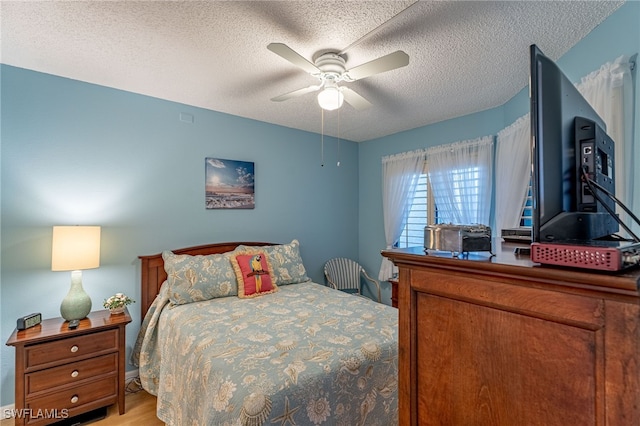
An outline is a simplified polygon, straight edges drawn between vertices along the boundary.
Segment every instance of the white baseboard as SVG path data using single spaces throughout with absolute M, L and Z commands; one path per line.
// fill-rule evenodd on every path
M 13 413 L 15 409 L 15 404 L 8 404 L 10 405 L 0 406 L 0 419 L 7 419 L 12 418 L 10 413 Z M 138 377 L 138 369 L 133 370 L 125 372 L 125 383 L 129 381 Z
M 134 370 L 131 370 L 126 372 L 125 375 L 125 382 L 126 382 L 139 376 L 139 370 L 137 369 Z

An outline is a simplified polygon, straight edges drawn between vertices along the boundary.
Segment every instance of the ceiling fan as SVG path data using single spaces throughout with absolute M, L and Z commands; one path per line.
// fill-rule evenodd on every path
M 307 72 L 319 80 L 318 84 L 299 89 L 270 99 L 276 102 L 283 101 L 323 89 L 318 95 L 318 103 L 324 110 L 333 110 L 341 107 L 344 100 L 357 110 L 363 110 L 370 107 L 371 103 L 356 92 L 346 86 L 337 84 L 343 82 L 353 82 L 374 75 L 406 66 L 409 62 L 409 56 L 404 52 L 400 50 L 347 70 L 345 58 L 338 52 L 330 52 L 322 54 L 312 63 L 283 43 L 270 43 L 266 48 Z

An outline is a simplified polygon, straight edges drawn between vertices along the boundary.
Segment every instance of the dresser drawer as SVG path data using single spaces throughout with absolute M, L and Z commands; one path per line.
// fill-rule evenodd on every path
M 35 393 L 74 383 L 78 383 L 86 379 L 117 372 L 117 353 L 113 353 L 94 358 L 88 359 L 26 374 L 25 377 L 25 392 L 28 397 Z
M 69 388 L 43 395 L 38 397 L 26 399 L 26 409 L 34 415 L 37 413 L 46 412 L 67 413 L 69 417 L 72 417 L 80 412 L 83 412 L 98 408 L 115 403 L 117 400 L 118 391 L 117 387 L 118 379 L 116 374 L 98 380 L 89 382 L 73 388 Z M 37 424 L 47 419 L 37 418 L 32 418 L 27 421 L 27 424 Z
M 62 339 L 55 341 L 42 343 L 25 347 L 25 371 L 32 371 L 36 369 L 58 365 L 80 359 L 106 352 L 118 350 L 118 329 L 113 329 L 90 334 Z

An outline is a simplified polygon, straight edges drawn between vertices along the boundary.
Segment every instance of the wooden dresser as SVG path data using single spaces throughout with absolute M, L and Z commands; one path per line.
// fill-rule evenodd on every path
M 35 327 L 13 332 L 6 344 L 15 347 L 15 425 L 44 425 L 65 419 L 118 402 L 119 414 L 125 413 L 124 377 L 125 373 L 125 326 L 132 320 L 127 310 L 122 314 L 110 315 L 108 310 L 91 312 L 74 330 L 68 329 L 68 323 L 61 318 L 47 319 Z
M 639 269 L 613 275 L 603 273 L 547 267 L 533 264 L 528 257 L 515 257 L 513 244 L 497 243 L 497 256 L 481 253 L 461 259 L 445 255 L 424 254 L 421 248 L 382 251 L 399 267 L 398 299 L 399 309 L 399 391 L 400 425 L 545 425 L 602 425 L 619 426 L 640 424 L 640 314 Z

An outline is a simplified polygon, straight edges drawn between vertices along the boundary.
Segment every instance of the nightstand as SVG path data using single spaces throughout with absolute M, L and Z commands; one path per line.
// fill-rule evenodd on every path
M 132 320 L 127 309 L 123 314 L 111 315 L 108 310 L 91 312 L 74 330 L 68 329 L 68 322 L 61 318 L 48 319 L 31 328 L 13 332 L 6 344 L 15 347 L 15 401 L 16 425 L 45 425 L 117 403 L 120 415 L 125 412 L 125 326 Z

